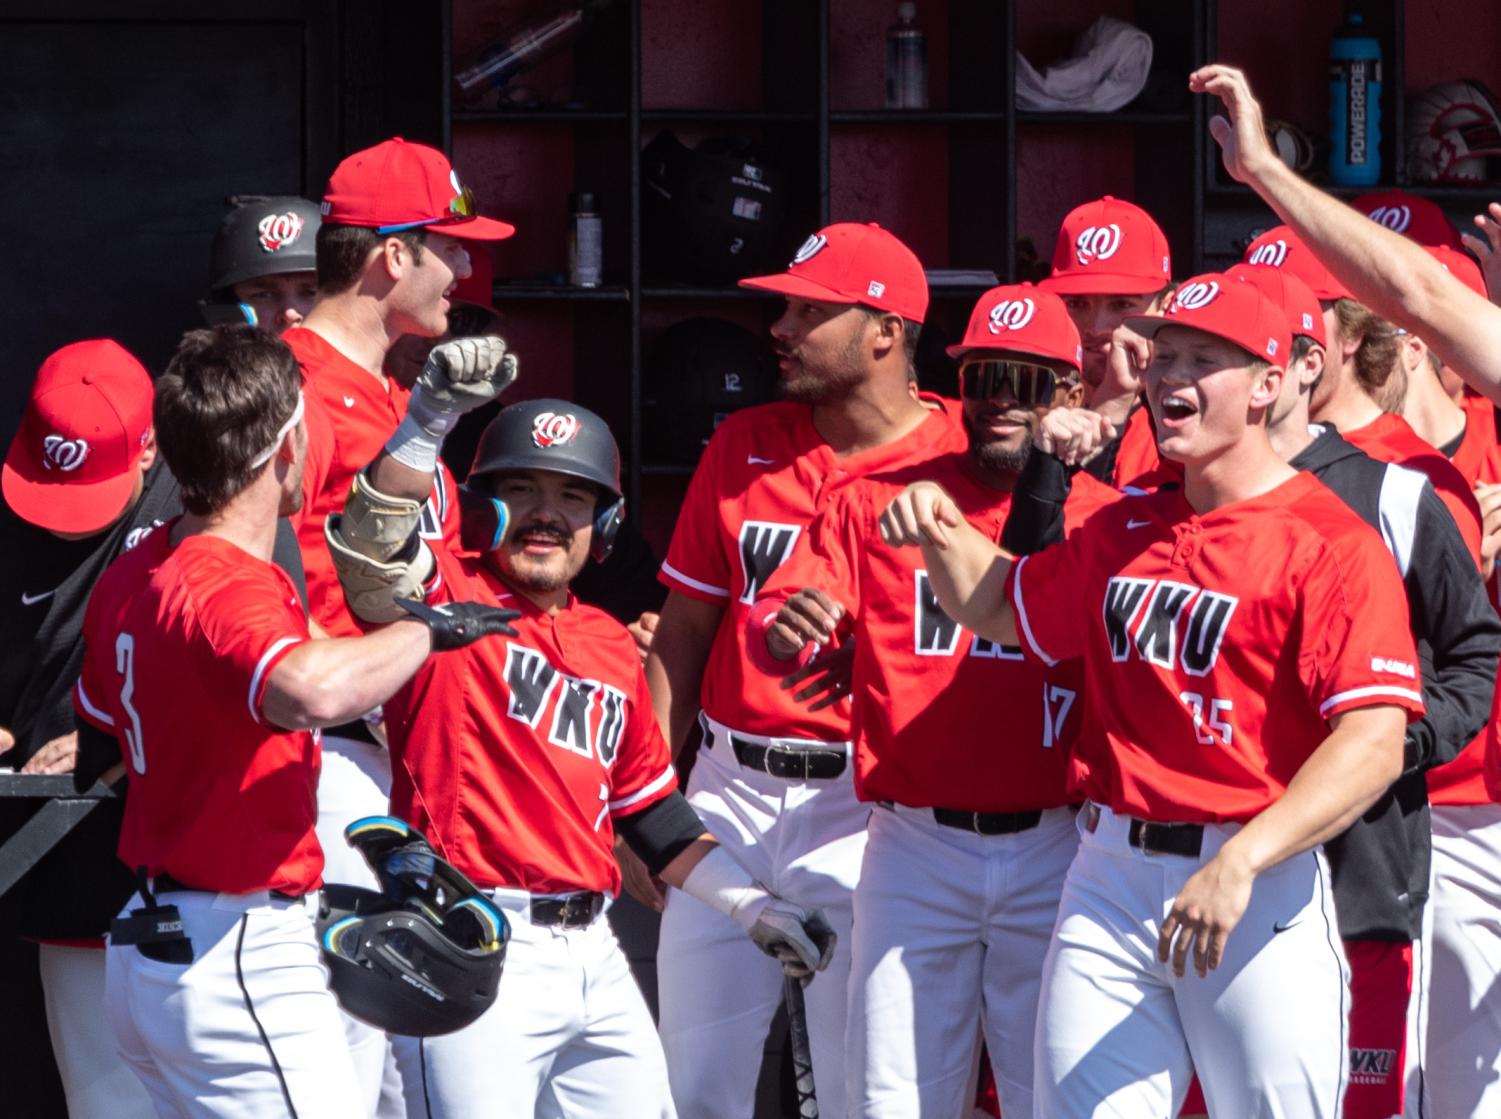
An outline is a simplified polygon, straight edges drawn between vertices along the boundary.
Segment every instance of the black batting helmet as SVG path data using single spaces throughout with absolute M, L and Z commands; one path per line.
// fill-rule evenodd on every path
M 383 816 L 358 819 L 345 830 L 346 840 L 364 856 L 380 882 L 379 892 L 345 884 L 325 884 L 317 927 L 323 958 L 330 971 L 330 990 L 346 1012 L 386 1032 L 422 1037 L 451 1033 L 477 1020 L 495 1001 L 510 933 L 504 914 L 462 874 L 436 854 L 421 834 L 398 819 Z
M 673 324 L 652 342 L 643 356 L 643 449 L 650 461 L 696 464 L 718 424 L 730 413 L 745 407 L 773 400 L 777 383 L 777 364 L 768 335 L 758 335 L 732 322 L 712 317 L 696 317 Z
M 465 486 L 472 487 L 477 480 L 498 472 L 510 470 L 539 470 L 565 474 L 592 482 L 603 491 L 595 519 L 591 553 L 597 562 L 607 558 L 624 515 L 619 448 L 605 421 L 595 413 L 576 404 L 556 399 L 539 399 L 517 403 L 502 409 L 484 430 Z
M 225 216 L 215 235 L 210 254 L 209 289 L 213 299 L 224 300 L 233 284 L 267 275 L 316 271 L 315 241 L 321 222 L 318 204 L 296 196 L 235 196 L 234 208 Z

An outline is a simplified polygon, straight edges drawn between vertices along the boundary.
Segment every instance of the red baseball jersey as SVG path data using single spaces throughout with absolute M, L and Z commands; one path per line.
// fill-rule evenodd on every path
M 1350 442 L 1375 459 L 1408 467 L 1426 475 L 1452 515 L 1478 566 L 1480 562 L 1481 518 L 1478 503 L 1462 475 L 1442 453 L 1422 439 L 1400 415 L 1383 413 L 1380 417 L 1359 429 L 1340 433 Z
M 260 708 L 272 673 L 283 658 L 310 636 L 295 586 L 284 571 L 215 536 L 194 535 L 172 546 L 173 521 L 151 534 L 107 569 L 91 596 L 84 621 L 85 659 L 74 697 L 79 717 L 117 738 L 129 769 L 129 787 L 119 845 L 120 860 L 154 875 L 164 872 L 191 886 L 232 894 L 271 888 L 301 895 L 319 886 L 324 859 L 314 830 L 320 749 L 314 732 L 285 730 L 267 723 Z
M 1077 659 L 1050 668 L 1023 656 L 1021 649 L 994 643 L 964 629 L 944 613 L 930 584 L 920 548 L 891 548 L 880 541 L 876 523 L 882 511 L 909 483 L 928 479 L 943 486 L 973 526 L 998 543 L 1012 498 L 979 483 L 965 470 L 963 455 L 952 456 L 856 482 L 844 488 L 812 524 L 790 558 L 771 578 L 750 621 L 752 648 L 764 644 L 765 624 L 792 594 L 805 586 L 821 589 L 843 605 L 856 644 L 851 692 L 856 790 L 861 799 L 970 811 L 1005 812 L 1052 808 L 1069 802 L 1065 786 L 1068 755 L 1081 721 L 1082 664 Z M 1072 531 L 1097 509 L 1122 495 L 1083 473 L 1076 475 L 1065 511 L 1065 531 Z
M 749 408 L 730 415 L 716 430 L 691 481 L 659 578 L 673 591 L 726 607 L 703 672 L 700 701 L 711 718 L 744 733 L 825 741 L 849 739 L 848 707 L 842 703 L 813 713 L 746 659 L 746 618 L 759 593 L 792 551 L 816 515 L 843 485 L 860 476 L 904 467 L 964 449 L 967 443 L 957 405 L 923 395 L 932 413 L 907 435 L 891 443 L 840 458 L 816 430 L 809 405 L 783 401 Z
M 1264 494 L 1200 515 L 1177 490 L 1127 497 L 1103 509 L 1061 544 L 1016 562 L 1006 581 L 1025 649 L 1048 664 L 1083 655 L 1089 703 L 1069 774 L 1072 792 L 1132 816 L 1164 822 L 1246 821 L 1270 805 L 1327 735 L 1329 717 L 1373 703 L 1401 706 L 1414 718 L 1423 711 L 1416 657 L 1401 580 L 1381 539 L 1316 478 L 1305 472 Z
M 342 354 L 318 334 L 304 328 L 293 328 L 282 335 L 302 366 L 306 382 L 308 451 L 303 480 L 303 508 L 296 524 L 305 569 L 310 613 L 330 636 L 356 636 L 364 630 L 349 611 L 323 533 L 328 514 L 342 511 L 355 474 L 375 459 L 406 414 L 409 391 L 393 381 L 383 382 Z M 441 461 L 435 474 L 434 488 L 422 513 L 419 534 L 426 540 L 458 539 L 459 510 L 454 478 Z
M 573 600 L 553 617 L 511 590 L 479 558 L 456 556 L 436 546 L 439 580 L 431 601 L 474 601 L 522 610 L 516 637 L 496 636 L 433 658 L 383 708 L 393 762 L 392 811 L 423 831 L 439 852 L 479 885 L 522 889 L 541 894 L 588 889 L 618 894 L 621 879 L 613 853 L 613 818 L 639 812 L 677 789 L 670 753 L 655 721 L 637 647 L 624 627 L 604 612 Z
M 1478 805 L 1501 800 L 1501 742 L 1498 738 L 1497 718 L 1501 716 L 1501 708 L 1493 708 L 1491 724 L 1453 762 L 1429 771 L 1427 777 L 1430 803 L 1444 805 Z M 1497 445 L 1494 406 L 1483 397 L 1467 396 L 1464 403 L 1466 426 L 1462 440 L 1451 461 L 1471 489 L 1478 483 L 1494 484 L 1501 481 L 1501 448 Z M 1496 601 L 1497 576 L 1493 574 L 1489 584 L 1493 605 Z

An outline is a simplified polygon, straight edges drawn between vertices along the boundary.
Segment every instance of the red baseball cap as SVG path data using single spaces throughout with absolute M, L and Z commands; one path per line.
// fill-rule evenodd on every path
M 20 425 L 0 471 L 0 488 L 8 505 L 24 519 L 46 530 L 71 533 L 91 533 L 107 527 L 121 515 L 135 487 L 136 467 L 151 435 L 154 386 L 143 365 L 115 341 L 104 339 L 77 342 L 61 348 L 46 359 L 39 370 Z
M 1479 266 L 1468 254 L 1449 247 L 1440 246 L 1425 246 L 1426 251 L 1431 255 L 1450 272 L 1483 298 L 1489 298 L 1486 282 Z
M 1457 249 L 1462 245 L 1459 234 L 1439 206 L 1435 202 L 1404 191 L 1394 190 L 1369 193 L 1355 198 L 1351 204 L 1354 208 L 1385 227 L 1425 246 L 1442 245 Z
M 411 228 L 428 228 L 445 235 L 472 240 L 496 241 L 512 236 L 516 230 L 510 224 L 479 216 L 473 193 L 463 186 L 447 158 L 435 149 L 396 137 L 346 157 L 330 177 L 320 209 L 325 223 L 375 228 L 389 233 Z
M 929 303 L 926 275 L 916 255 L 899 239 L 875 223 L 835 223 L 808 238 L 797 251 L 785 273 L 741 279 L 740 286 L 814 301 L 863 304 L 921 324 Z
M 1230 268 L 1226 274 L 1257 286 L 1274 305 L 1281 307 L 1286 315 L 1290 336 L 1302 335 L 1310 338 L 1321 346 L 1327 347 L 1322 310 L 1318 298 L 1304 282 L 1288 270 L 1240 263 Z
M 1149 214 L 1133 204 L 1109 196 L 1078 206 L 1064 218 L 1055 246 L 1051 276 L 1042 283 L 1057 294 L 1147 294 L 1160 291 L 1171 283 L 1170 249 L 1165 235 Z
M 948 347 L 946 353 L 955 358 L 976 350 L 1003 351 L 1063 362 L 1078 373 L 1082 362 L 1080 336 L 1060 297 L 1049 291 L 1025 283 L 995 287 L 984 293 L 974 308 L 961 343 Z
M 1162 327 L 1176 325 L 1192 328 L 1232 342 L 1255 357 L 1280 365 L 1285 363 L 1290 343 L 1286 315 L 1255 285 L 1224 273 L 1207 273 L 1195 277 L 1178 286 L 1161 315 L 1130 316 L 1124 323 L 1144 337 L 1153 337 Z
M 1269 230 L 1251 242 L 1243 259 L 1246 264 L 1283 269 L 1298 277 L 1321 300 L 1336 300 L 1342 298 L 1353 298 L 1348 291 L 1287 225 L 1281 225 Z

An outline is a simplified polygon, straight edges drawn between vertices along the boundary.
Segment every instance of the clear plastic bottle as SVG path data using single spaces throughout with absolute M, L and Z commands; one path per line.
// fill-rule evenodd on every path
M 886 53 L 886 108 L 891 109 L 925 109 L 928 105 L 927 37 L 916 24 L 916 6 L 911 0 L 905 0 L 897 6 L 897 22 L 888 29 Z
M 602 280 L 602 218 L 595 208 L 595 199 L 593 193 L 581 192 L 571 196 L 571 216 L 568 235 L 569 281 L 573 286 L 587 288 L 598 287 Z

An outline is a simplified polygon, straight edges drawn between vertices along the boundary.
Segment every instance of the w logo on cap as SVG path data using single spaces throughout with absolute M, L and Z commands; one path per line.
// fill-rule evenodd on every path
M 258 224 L 259 243 L 263 251 L 270 253 L 275 252 L 297 241 L 304 228 L 304 219 L 294 212 L 266 215 Z
M 806 262 L 827 246 L 827 237 L 822 234 L 814 234 L 804 241 L 795 254 L 790 266 L 795 266 Z
M 1288 248 L 1287 242 L 1279 239 L 1258 246 L 1251 251 L 1247 258 L 1247 264 L 1258 265 L 1279 268 L 1285 264 Z
M 989 332 L 997 335 L 1003 331 L 1018 330 L 1026 326 L 1032 319 L 1035 313 L 1035 303 L 1030 299 L 1005 300 L 996 304 L 989 312 Z
M 1380 206 L 1371 211 L 1368 215 L 1372 220 L 1392 231 L 1399 233 L 1404 233 L 1410 225 L 1412 216 L 1410 207 L 1406 205 L 1394 205 L 1390 206 Z
M 45 437 L 43 441 L 43 464 L 45 469 L 70 472 L 81 467 L 88 457 L 91 449 L 87 441 L 80 439 L 67 439 L 61 435 L 53 434 Z
M 541 448 L 566 445 L 574 439 L 580 429 L 581 424 L 577 416 L 571 413 L 541 412 L 534 418 L 532 437 L 534 444 Z
M 1108 259 L 1114 255 L 1120 247 L 1122 239 L 1122 233 L 1119 225 L 1113 223 L 1106 226 L 1091 226 L 1080 232 L 1075 241 L 1076 256 L 1080 265 L 1088 265 L 1094 262 Z
M 1196 310 L 1207 306 L 1215 300 L 1220 293 L 1220 286 L 1217 282 L 1195 282 L 1178 289 L 1173 298 L 1173 311 Z

